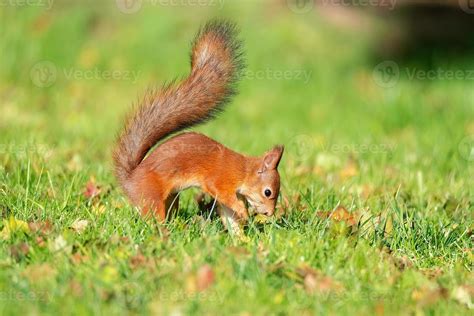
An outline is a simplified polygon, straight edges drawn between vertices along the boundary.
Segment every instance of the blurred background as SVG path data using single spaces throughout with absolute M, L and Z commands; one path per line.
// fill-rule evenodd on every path
M 375 175 L 388 165 L 411 176 L 414 169 L 426 171 L 438 186 L 453 171 L 464 179 L 466 171 L 472 174 L 472 135 L 474 131 L 474 90 L 473 33 L 474 7 L 471 1 L 375 0 L 320 0 L 314 1 L 292 0 L 242 1 L 220 0 L 120 0 L 114 1 L 6 0 L 1 3 L 0 80 L 1 132 L 3 152 L 16 152 L 19 159 L 26 154 L 37 154 L 53 168 L 60 166 L 69 170 L 90 168 L 111 183 L 110 150 L 125 113 L 145 89 L 186 75 L 189 70 L 189 54 L 190 42 L 199 26 L 211 18 L 229 18 L 240 26 L 248 65 L 240 85 L 241 92 L 221 118 L 199 129 L 236 150 L 252 154 L 259 154 L 275 143 L 285 143 L 288 149 L 283 173 L 298 186 L 314 180 L 297 178 L 307 172 L 330 181 L 332 171 L 354 161 L 366 175 Z M 3 161 L 7 168 L 13 155 Z
M 450 0 L 264 0 L 260 1 L 206 0 L 0 0 L 0 314 L 95 314 L 137 313 L 150 308 L 152 314 L 182 315 L 174 305 L 183 305 L 182 311 L 209 314 L 267 315 L 278 309 L 283 314 L 379 314 L 402 314 L 459 315 L 472 308 L 472 292 L 474 182 L 474 1 Z M 192 191 L 181 196 L 179 216 L 162 227 L 141 220 L 115 183 L 110 154 L 124 118 L 145 90 L 188 75 L 190 43 L 199 27 L 212 18 L 228 18 L 239 25 L 248 63 L 239 86 L 240 92 L 219 118 L 196 129 L 237 151 L 256 156 L 278 143 L 287 146 L 279 169 L 282 176 L 282 193 L 278 216 L 265 226 L 252 221 L 246 231 L 252 240 L 246 244 L 236 244 L 216 219 L 209 221 L 199 215 Z M 204 286 L 194 284 L 204 278 Z

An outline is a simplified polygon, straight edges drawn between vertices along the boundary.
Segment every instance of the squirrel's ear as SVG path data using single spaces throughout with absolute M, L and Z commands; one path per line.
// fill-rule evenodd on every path
M 260 170 L 260 172 L 264 172 L 268 170 L 272 170 L 277 169 L 278 166 L 280 161 L 283 154 L 284 149 L 283 145 L 277 145 L 272 149 L 265 153 Z

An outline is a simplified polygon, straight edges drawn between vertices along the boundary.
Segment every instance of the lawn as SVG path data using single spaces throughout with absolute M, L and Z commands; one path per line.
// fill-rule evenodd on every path
M 473 240 L 474 216 L 474 79 L 469 75 L 474 69 L 472 58 L 454 58 L 433 54 L 427 62 L 436 75 L 426 76 L 426 62 L 377 60 L 372 54 L 378 35 L 365 30 L 336 28 L 315 12 L 300 12 L 280 1 L 213 1 L 207 5 L 144 1 L 142 9 L 117 7 L 114 1 L 83 2 L 56 1 L 50 9 L 43 0 L 38 7 L 18 1 L 0 7 L 0 314 L 135 314 L 172 315 L 352 314 L 468 315 L 474 307 Z M 190 41 L 201 24 L 213 17 L 230 18 L 239 25 L 245 45 L 247 67 L 239 87 L 240 92 L 221 117 L 196 129 L 239 152 L 257 156 L 277 143 L 287 146 L 280 166 L 282 189 L 278 214 L 271 219 L 252 218 L 245 230 L 248 241 L 230 237 L 217 217 L 199 209 L 194 197 L 197 191 L 182 192 L 179 216 L 164 224 L 143 220 L 118 187 L 112 171 L 111 154 L 116 136 L 130 107 L 147 88 L 188 74 Z M 437 70 L 459 72 L 455 78 L 443 75 Z

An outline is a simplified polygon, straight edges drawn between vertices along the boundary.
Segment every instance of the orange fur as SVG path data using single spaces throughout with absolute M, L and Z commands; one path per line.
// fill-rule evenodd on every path
M 185 188 L 197 186 L 215 198 L 223 209 L 222 214 L 232 212 L 231 217 L 238 221 L 245 221 L 248 216 L 245 201 L 255 207 L 256 211 L 269 215 L 273 214 L 280 187 L 280 180 L 277 168 L 283 152 L 283 146 L 277 146 L 261 157 L 248 157 L 232 151 L 221 144 L 201 134 L 189 132 L 176 135 L 160 144 L 145 158 L 151 148 L 168 136 L 188 127 L 198 124 L 214 117 L 235 93 L 234 85 L 243 66 L 240 50 L 240 43 L 236 38 L 235 26 L 226 22 L 212 22 L 205 25 L 197 35 L 193 46 L 191 60 L 191 75 L 178 85 L 170 85 L 160 90 L 149 92 L 140 103 L 137 110 L 127 122 L 123 131 L 118 140 L 114 155 L 115 171 L 120 184 L 132 202 L 140 206 L 143 215 L 151 214 L 162 220 L 166 219 L 171 208 L 177 208 L 176 194 Z

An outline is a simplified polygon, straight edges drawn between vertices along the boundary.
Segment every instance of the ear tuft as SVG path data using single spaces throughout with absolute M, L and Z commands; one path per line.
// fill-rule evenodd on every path
M 268 170 L 273 170 L 277 169 L 282 156 L 283 155 L 284 147 L 283 145 L 277 145 L 266 153 L 265 153 L 260 171 L 260 172 L 264 172 Z

